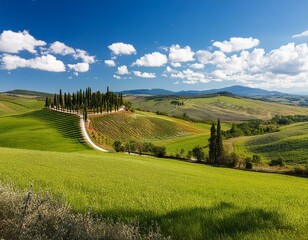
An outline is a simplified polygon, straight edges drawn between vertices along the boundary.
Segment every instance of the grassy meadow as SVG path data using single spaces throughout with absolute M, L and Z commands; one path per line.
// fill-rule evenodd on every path
M 20 188 L 27 188 L 33 180 L 36 191 L 48 191 L 55 196 L 66 199 L 75 211 L 82 212 L 92 211 L 105 217 L 130 221 L 139 221 L 143 224 L 150 223 L 153 219 L 160 225 L 164 234 L 172 236 L 177 239 L 303 239 L 307 237 L 308 221 L 307 217 L 308 211 L 308 179 L 282 175 L 260 173 L 213 167 L 177 161 L 138 156 L 131 156 L 124 154 L 98 153 L 94 152 L 82 153 L 66 153 L 0 148 L 0 171 L 1 181 L 12 182 Z
M 297 123 L 289 125 L 280 128 L 282 131 L 263 135 L 241 138 L 233 143 L 234 148 L 235 152 L 245 156 L 249 154 L 259 154 L 265 159 L 269 161 L 275 159 L 281 158 L 285 160 L 289 164 L 308 164 L 307 155 L 308 157 L 308 123 Z
M 308 115 L 308 108 L 304 107 L 285 105 L 244 98 L 237 97 L 219 96 L 203 98 L 190 98 L 178 99 L 178 101 L 184 102 L 184 106 L 176 106 L 169 103 L 174 99 L 165 98 L 149 99 L 138 96 L 129 96 L 125 98 L 132 103 L 134 108 L 155 112 L 158 111 L 167 113 L 170 115 L 181 115 L 185 113 L 190 117 L 195 119 L 202 120 L 207 119 L 216 120 L 219 118 L 223 121 L 242 121 L 252 119 L 259 119 L 266 120 L 270 119 L 276 115 L 296 115 L 294 114 L 304 115 Z

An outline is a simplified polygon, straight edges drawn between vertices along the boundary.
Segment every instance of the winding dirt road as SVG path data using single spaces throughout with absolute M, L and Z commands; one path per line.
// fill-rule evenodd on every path
M 110 150 L 104 149 L 96 145 L 91 139 L 88 134 L 86 130 L 85 123 L 83 116 L 84 115 L 80 115 L 74 112 L 69 112 L 65 110 L 61 111 L 62 110 L 52 109 L 51 110 L 68 114 L 76 115 L 79 116 L 80 120 L 80 127 L 82 135 L 84 139 L 88 144 L 89 145 L 93 148 L 99 151 L 104 152 L 113 152 Z M 112 113 L 116 113 L 126 110 L 122 107 L 117 111 L 109 112 Z M 100 114 L 90 114 L 87 116 L 103 115 L 108 113 L 106 112 L 104 112 Z

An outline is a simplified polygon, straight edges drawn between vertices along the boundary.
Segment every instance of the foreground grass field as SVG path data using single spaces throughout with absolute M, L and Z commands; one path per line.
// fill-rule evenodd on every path
M 7 182 L 12 182 L 20 188 L 27 188 L 32 181 L 36 191 L 50 191 L 53 195 L 66 199 L 71 205 L 74 210 L 83 212 L 90 211 L 115 219 L 120 218 L 127 221 L 138 221 L 149 224 L 151 220 L 156 220 L 166 235 L 170 235 L 178 239 L 306 239 L 308 232 L 308 184 L 307 179 L 281 175 L 266 174 L 213 167 L 176 161 L 145 157 L 132 156 L 121 154 L 102 154 L 93 152 L 83 153 L 62 153 L 41 151 L 0 148 L 0 179 Z
M 264 135 L 255 136 L 247 137 L 241 139 L 233 143 L 235 152 L 245 156 L 250 154 L 259 154 L 265 159 L 269 161 L 280 158 L 284 159 L 288 164 L 308 164 L 308 147 L 308 123 L 298 123 L 294 124 L 281 127 L 281 132 L 272 133 Z
M 304 115 L 308 115 L 308 108 L 304 107 L 284 105 L 276 103 L 272 103 L 256 100 L 244 98 L 239 98 L 223 96 L 219 96 L 207 98 L 178 99 L 180 102 L 184 101 L 184 106 L 176 106 L 169 103 L 174 99 L 163 98 L 161 99 L 149 100 L 144 97 L 133 97 L 131 96 L 126 99 L 132 102 L 134 108 L 138 108 L 144 110 L 156 112 L 157 111 L 168 113 L 170 115 L 181 115 L 185 113 L 192 118 L 201 120 L 208 119 L 216 120 L 219 118 L 223 121 L 242 121 L 252 119 L 261 119 L 266 120 L 270 119 L 276 115 L 296 115 L 294 114 Z

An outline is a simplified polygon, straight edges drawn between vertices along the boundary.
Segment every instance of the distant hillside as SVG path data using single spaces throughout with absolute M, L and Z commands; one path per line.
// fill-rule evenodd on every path
M 176 99 L 173 97 L 155 97 L 127 96 L 126 99 L 131 102 L 134 108 L 148 111 L 157 112 L 157 111 L 166 113 L 171 116 L 175 115 L 178 116 L 183 116 L 183 114 L 194 119 L 201 120 L 207 119 L 216 120 L 219 118 L 223 121 L 243 121 L 251 119 L 260 119 L 267 120 L 272 118 L 276 115 L 294 115 L 298 114 L 303 115 L 308 115 L 308 107 L 303 107 L 286 105 L 270 102 L 261 101 L 256 99 L 252 99 L 239 97 L 225 96 L 218 96 L 207 97 L 183 97 L 179 96 L 176 100 L 184 105 L 175 105 L 170 103 Z
M 239 140 L 233 143 L 234 148 L 236 153 L 246 156 L 248 155 L 257 154 L 261 155 L 263 159 L 270 161 L 280 158 L 284 159 L 288 164 L 308 164 L 307 154 L 308 156 L 308 147 L 307 149 L 308 141 L 308 122 L 298 123 L 281 127 L 281 131 L 273 133 L 243 138 L 239 138 Z
M 122 91 L 123 94 L 128 95 L 168 95 L 170 96 L 175 95 L 177 96 L 184 95 L 188 96 L 197 95 L 212 94 L 222 92 L 227 92 L 231 93 L 235 95 L 246 97 L 259 97 L 280 96 L 287 95 L 287 94 L 274 91 L 269 91 L 255 88 L 251 88 L 237 85 L 233 86 L 219 89 L 203 90 L 197 90 L 181 91 L 177 92 L 161 89 L 146 89 L 130 90 Z
M 5 92 L 6 94 L 19 95 L 32 96 L 36 97 L 40 97 L 53 96 L 53 94 L 44 92 L 34 91 L 28 90 L 16 89 L 14 90 Z

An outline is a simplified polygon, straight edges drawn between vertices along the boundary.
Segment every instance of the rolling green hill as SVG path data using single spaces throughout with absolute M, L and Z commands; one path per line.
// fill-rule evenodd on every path
M 133 113 L 127 112 L 123 112 L 115 114 L 109 114 L 97 116 L 91 116 L 91 126 L 88 130 L 90 135 L 94 131 L 100 134 L 104 140 L 99 143 L 106 148 L 112 148 L 113 141 L 118 140 L 125 142 L 132 140 L 146 142 L 151 142 L 157 145 L 166 146 L 168 155 L 174 155 L 178 153 L 183 149 L 186 153 L 197 145 L 206 146 L 210 133 L 210 125 L 199 123 L 193 123 L 178 119 L 147 112 L 136 111 Z M 223 129 L 229 129 L 228 124 L 223 124 Z
M 276 115 L 293 115 L 297 114 L 304 115 L 308 115 L 308 108 L 304 107 L 286 105 L 275 103 L 271 103 L 258 100 L 237 97 L 219 96 L 203 98 L 188 98 L 178 99 L 180 102 L 184 101 L 184 106 L 176 106 L 169 103 L 175 98 L 149 98 L 143 97 L 129 96 L 125 98 L 132 103 L 134 108 L 155 112 L 158 111 L 168 113 L 168 115 L 183 115 L 184 112 L 190 117 L 198 120 L 207 119 L 217 120 L 218 117 L 223 121 L 242 121 L 252 119 L 261 119 L 266 120 L 270 119 Z
M 308 164 L 308 123 L 306 122 L 304 123 L 297 123 L 282 127 L 280 132 L 270 133 L 270 134 L 248 137 L 243 138 L 233 143 L 235 151 L 236 152 L 243 155 L 258 154 L 268 161 L 280 158 L 282 158 L 289 164 Z
M 45 109 L 43 109 L 17 115 L 6 116 L 0 117 L 0 146 L 3 147 L 44 150 L 49 151 L 69 152 L 90 149 L 84 141 L 80 131 L 79 122 L 79 118 L 76 116 L 63 113 L 55 112 Z
M 107 154 L 95 152 L 90 153 L 63 153 L 0 148 L 0 179 L 4 181 L 12 181 L 21 188 L 26 188 L 33 180 L 35 189 L 43 191 L 47 190 L 54 195 L 66 199 L 76 211 L 83 212 L 91 211 L 113 219 L 120 219 L 128 221 L 139 221 L 143 224 L 148 223 L 152 220 L 156 220 L 166 235 L 172 235 L 174 239 L 306 239 L 308 232 L 307 206 L 308 190 L 307 179 L 280 175 L 266 174 L 213 167 L 176 161 L 140 156 L 131 156 L 124 154 Z
M 28 97 L 24 97 L 12 96 L 5 94 L 0 94 L 0 117 L 2 116 L 6 116 L 15 114 L 19 114 L 28 112 L 40 109 L 44 106 L 44 101 L 37 99 Z
M 29 96 L 36 97 L 43 97 L 41 98 L 48 97 L 52 97 L 53 95 L 54 94 L 43 92 L 28 90 L 16 89 L 14 90 L 5 92 L 8 94 L 15 95 Z

